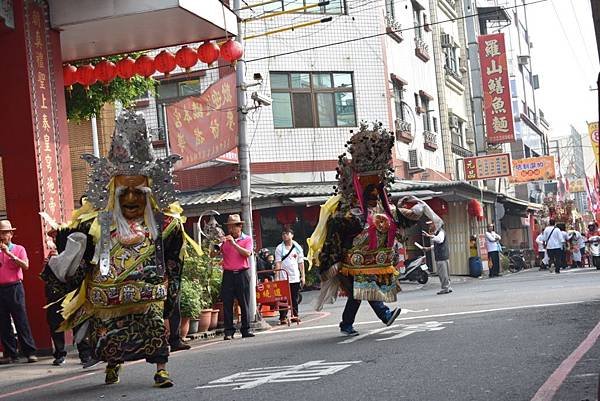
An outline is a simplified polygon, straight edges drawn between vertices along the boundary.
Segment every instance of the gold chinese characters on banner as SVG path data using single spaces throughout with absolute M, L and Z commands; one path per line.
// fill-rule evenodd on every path
M 464 159 L 465 180 L 476 180 L 489 179 L 508 176 L 511 176 L 511 171 L 510 154 L 506 153 L 501 154 L 496 154 L 478 157 L 469 157 Z
M 168 133 L 171 152 L 181 155 L 183 159 L 175 165 L 175 170 L 182 170 L 217 158 L 233 150 L 238 145 L 238 121 L 237 98 L 235 74 L 230 74 L 211 85 L 201 96 L 190 96 L 166 107 Z
M 513 160 L 512 165 L 513 174 L 510 180 L 513 183 L 520 183 L 538 181 L 552 180 L 556 178 L 555 165 L 554 156 L 540 156 L 542 157 L 537 157 Z

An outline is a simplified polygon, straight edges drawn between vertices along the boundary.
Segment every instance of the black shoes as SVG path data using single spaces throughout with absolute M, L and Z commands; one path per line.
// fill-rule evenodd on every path
M 242 333 L 242 338 L 248 338 L 255 337 L 255 334 L 254 334 L 250 332 L 245 332 L 247 333 Z
M 233 334 L 231 335 L 227 335 L 227 333 L 224 337 L 224 340 L 232 340 L 233 338 Z
M 184 350 L 188 350 L 192 347 L 190 345 L 181 341 L 178 343 L 170 345 L 170 351 L 172 352 Z
M 92 357 L 89 357 L 81 361 L 82 367 L 84 369 L 89 369 L 94 367 L 102 363 L 103 362 Z
M 385 324 L 388 326 L 392 325 L 393 323 L 400 314 L 401 312 L 401 308 L 398 307 L 391 311 L 391 314 Z
M 60 366 L 64 364 L 65 364 L 66 361 L 64 356 L 60 356 L 60 357 L 55 358 L 53 362 L 52 363 L 53 366 Z

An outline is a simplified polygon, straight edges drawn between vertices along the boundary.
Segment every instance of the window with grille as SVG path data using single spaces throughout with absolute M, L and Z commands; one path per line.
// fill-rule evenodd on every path
M 273 120 L 275 128 L 302 128 L 325 127 L 349 127 L 356 126 L 356 119 L 353 84 L 353 74 L 349 72 L 270 72 Z

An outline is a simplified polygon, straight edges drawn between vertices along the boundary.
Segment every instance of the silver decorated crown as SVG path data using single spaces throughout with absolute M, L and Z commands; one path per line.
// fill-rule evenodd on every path
M 99 158 L 90 154 L 83 154 L 82 158 L 88 162 L 92 169 L 88 178 L 88 187 L 86 193 L 87 200 L 93 204 L 97 209 L 105 209 L 108 203 L 109 193 L 108 185 L 112 177 L 119 175 L 141 175 L 149 178 L 152 192 L 159 208 L 163 209 L 176 200 L 172 171 L 172 166 L 182 158 L 178 155 L 171 155 L 165 158 L 157 159 L 147 133 L 146 124 L 143 116 L 131 111 L 126 111 L 117 118 L 115 130 L 112 140 L 111 147 L 107 158 Z
M 338 167 L 336 168 L 338 183 L 334 191 L 342 196 L 342 209 L 349 208 L 356 194 L 352 177 L 355 173 L 360 176 L 378 176 L 380 181 L 388 191 L 395 179 L 392 161 L 392 151 L 395 141 L 394 134 L 381 127 L 381 123 L 377 122 L 373 123 L 371 128 L 364 120 L 360 125 L 359 131 L 353 134 L 346 144 L 347 152 L 338 157 Z

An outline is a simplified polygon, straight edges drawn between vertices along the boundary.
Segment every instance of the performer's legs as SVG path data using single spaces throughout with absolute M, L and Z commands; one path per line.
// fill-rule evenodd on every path
M 391 312 L 388 306 L 386 305 L 381 301 L 369 301 L 369 304 L 377 316 L 383 323 L 387 323 L 388 320 L 391 314 Z
M 356 301 L 350 292 L 342 315 L 342 321 L 340 324 L 340 328 L 343 330 L 351 330 L 357 313 L 361 303 L 360 299 Z
M 59 359 L 66 357 L 67 353 L 65 347 L 65 336 L 64 332 L 57 332 L 60 325 L 63 321 L 63 319 L 59 311 L 61 308 L 60 302 L 56 302 L 47 307 L 47 321 L 50 329 L 52 341 L 54 346 L 54 350 L 53 355 L 55 359 L 55 364 L 60 364 L 62 361 Z

